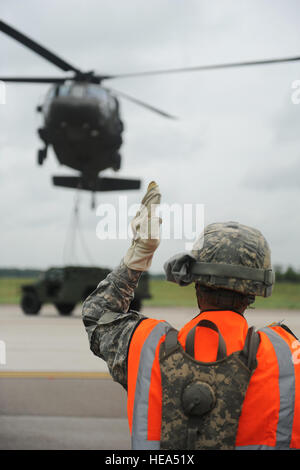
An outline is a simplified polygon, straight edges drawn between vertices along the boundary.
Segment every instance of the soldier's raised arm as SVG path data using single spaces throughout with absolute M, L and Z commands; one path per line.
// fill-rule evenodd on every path
M 94 292 L 84 301 L 82 313 L 83 321 L 89 339 L 90 347 L 93 353 L 106 361 L 110 372 L 114 380 L 120 383 L 127 389 L 127 354 L 131 337 L 137 326 L 145 317 L 140 313 L 128 310 L 140 277 L 143 272 L 148 270 L 151 265 L 153 255 L 159 244 L 159 219 L 155 214 L 155 205 L 159 204 L 161 197 L 157 183 L 151 182 L 145 196 L 142 201 L 141 207 L 132 222 L 133 239 L 131 245 L 119 266 L 112 271 L 98 286 Z

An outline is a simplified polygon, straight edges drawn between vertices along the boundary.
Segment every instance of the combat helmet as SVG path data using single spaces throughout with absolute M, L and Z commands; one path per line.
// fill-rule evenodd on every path
M 271 295 L 275 279 L 271 264 L 271 256 L 270 249 L 266 240 L 259 230 L 234 222 L 216 223 L 208 225 L 202 234 L 194 244 L 191 252 L 176 255 L 166 262 L 164 266 L 168 280 L 184 285 L 196 282 L 204 286 L 225 289 L 246 295 L 267 297 Z

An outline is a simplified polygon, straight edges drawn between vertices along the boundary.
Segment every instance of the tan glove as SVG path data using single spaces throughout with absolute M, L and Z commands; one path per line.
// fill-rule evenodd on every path
M 148 270 L 151 265 L 153 255 L 160 242 L 160 229 L 161 219 L 155 215 L 155 207 L 160 204 L 161 196 L 158 185 L 154 182 L 151 182 L 148 186 L 147 191 L 142 201 L 140 210 L 136 214 L 131 223 L 133 234 L 133 238 L 131 246 L 128 250 L 123 260 L 126 266 L 133 270 L 142 271 Z

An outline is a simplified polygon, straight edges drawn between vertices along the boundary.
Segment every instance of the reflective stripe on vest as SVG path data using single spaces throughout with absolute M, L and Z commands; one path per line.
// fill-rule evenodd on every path
M 259 330 L 267 335 L 272 344 L 275 351 L 279 369 L 279 391 L 280 397 L 279 416 L 276 433 L 276 443 L 275 447 L 263 445 L 259 445 L 239 446 L 235 448 L 238 450 L 270 450 L 289 449 L 291 440 L 294 414 L 295 396 L 295 371 L 293 362 L 291 349 L 285 340 L 275 331 L 272 328 L 266 327 Z
M 148 440 L 148 427 L 149 393 L 152 367 L 157 346 L 162 336 L 166 334 L 171 327 L 167 322 L 159 322 L 152 330 L 148 336 L 144 344 L 141 352 L 135 390 L 134 405 L 132 425 L 132 449 L 156 450 L 160 449 L 160 441 Z

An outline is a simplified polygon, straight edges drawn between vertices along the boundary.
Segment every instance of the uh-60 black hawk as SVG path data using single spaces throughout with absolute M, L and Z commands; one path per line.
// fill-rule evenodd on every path
M 83 72 L 47 49 L 2 21 L 0 21 L 0 31 L 8 35 L 58 67 L 65 72 L 73 72 L 73 76 L 55 78 L 41 77 L 2 77 L 3 82 L 29 83 L 44 84 L 53 83 L 46 96 L 43 105 L 36 108 L 43 113 L 44 125 L 37 130 L 44 145 L 38 152 L 38 163 L 42 165 L 47 156 L 48 147 L 52 145 L 57 158 L 60 163 L 80 172 L 78 176 L 53 176 L 54 185 L 93 191 L 125 190 L 140 189 L 140 179 L 124 179 L 108 177 L 98 177 L 99 173 L 108 168 L 118 171 L 121 165 L 121 157 L 119 152 L 122 142 L 123 123 L 120 117 L 117 94 L 166 117 L 172 116 L 125 94 L 101 86 L 102 81 L 114 77 L 106 75 L 97 75 L 93 72 Z
M 21 83 L 52 84 L 43 105 L 38 107 L 44 117 L 44 126 L 38 130 L 44 146 L 38 153 L 38 163 L 42 165 L 47 155 L 47 149 L 51 144 L 60 163 L 80 172 L 78 176 L 53 176 L 53 185 L 89 190 L 93 192 L 98 191 L 140 189 L 140 180 L 103 177 L 98 177 L 98 173 L 110 167 L 116 171 L 120 169 L 121 159 L 119 151 L 122 143 L 123 124 L 119 112 L 119 103 L 116 96 L 122 97 L 161 115 L 173 119 L 173 116 L 152 106 L 116 90 L 102 86 L 103 81 L 119 78 L 165 74 L 217 69 L 298 61 L 300 57 L 293 57 L 197 66 L 173 69 L 113 75 L 101 75 L 94 72 L 83 72 L 6 23 L 0 20 L 0 30 L 30 49 L 65 72 L 72 72 L 74 76 L 56 77 L 0 77 L 1 81 Z

